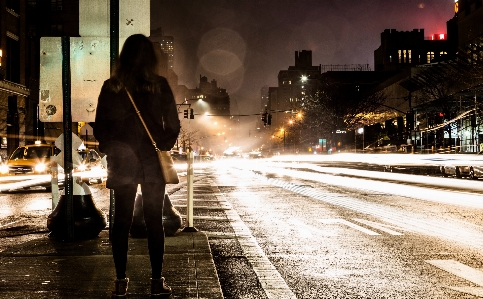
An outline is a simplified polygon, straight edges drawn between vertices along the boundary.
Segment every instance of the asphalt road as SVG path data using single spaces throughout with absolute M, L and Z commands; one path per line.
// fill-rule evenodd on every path
M 361 179 L 361 172 L 350 173 L 321 168 L 317 170 L 317 166 L 310 169 L 289 163 L 267 163 L 260 161 L 243 162 L 234 165 L 218 164 L 214 173 L 216 183 L 228 204 L 233 207 L 246 230 L 242 230 L 246 239 L 253 242 L 240 242 L 242 248 L 259 247 L 259 252 L 247 260 L 258 275 L 261 285 L 271 285 L 274 281 L 284 284 L 289 298 L 477 298 L 483 295 L 483 224 L 481 188 L 483 182 L 424 176 L 419 177 L 419 183 L 411 183 L 412 176 L 384 173 L 377 175 L 370 173 L 371 179 Z M 461 184 L 469 184 L 473 186 L 462 191 Z M 262 260 L 264 265 L 258 271 L 256 265 Z M 279 273 L 281 280 L 273 280 Z
M 283 162 L 266 162 L 262 160 L 226 160 L 221 163 L 199 163 L 195 170 L 195 179 L 207 185 L 196 190 L 194 195 L 215 191 L 216 199 L 195 201 L 195 226 L 207 233 L 225 298 L 483 298 L 483 222 L 481 189 L 483 180 L 475 181 L 426 176 L 406 176 L 402 174 L 355 170 L 324 165 Z M 50 192 L 33 190 L 0 195 L 0 251 L 11 243 L 38 237 L 45 233 L 45 220 L 51 209 Z M 108 191 L 100 185 L 92 185 L 91 189 L 98 208 L 108 214 Z M 172 189 L 171 201 L 185 215 L 186 189 Z

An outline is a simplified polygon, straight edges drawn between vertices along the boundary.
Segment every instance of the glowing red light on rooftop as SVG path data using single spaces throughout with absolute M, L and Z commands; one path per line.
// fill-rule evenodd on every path
M 431 40 L 445 40 L 447 39 L 447 35 L 445 33 L 442 33 L 438 34 L 434 34 L 431 36 Z

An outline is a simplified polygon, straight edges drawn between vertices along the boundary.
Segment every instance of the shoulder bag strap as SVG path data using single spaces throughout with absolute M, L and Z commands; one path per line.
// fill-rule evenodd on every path
M 144 127 L 152 143 L 156 150 L 157 151 L 159 151 L 155 142 L 143 119 L 131 95 L 127 89 L 125 88 L 126 91 L 133 105 L 136 112 Z

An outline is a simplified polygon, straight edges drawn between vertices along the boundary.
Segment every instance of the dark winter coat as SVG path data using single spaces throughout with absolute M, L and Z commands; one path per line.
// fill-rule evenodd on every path
M 160 168 L 155 150 L 124 88 L 117 93 L 109 88 L 109 79 L 104 84 L 99 95 L 94 128 L 94 135 L 99 143 L 99 151 L 107 155 L 107 169 L 108 175 L 106 187 L 111 188 L 126 184 L 141 184 L 145 182 L 163 182 Z M 130 91 L 133 98 L 158 148 L 162 150 L 171 150 L 177 139 L 180 129 L 180 123 L 173 94 L 165 78 L 159 76 L 160 93 L 153 94 Z

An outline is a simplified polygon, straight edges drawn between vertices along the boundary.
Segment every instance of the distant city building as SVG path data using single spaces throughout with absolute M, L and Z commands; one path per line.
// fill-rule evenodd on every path
M 266 110 L 268 114 L 269 96 L 269 92 L 270 88 L 267 86 L 263 86 L 260 91 L 260 114 L 266 113 L 265 112 Z M 262 115 L 261 115 L 258 118 L 255 126 L 258 128 L 264 125 L 262 121 Z
M 399 32 L 387 29 L 381 34 L 381 45 L 374 53 L 376 70 L 400 70 L 394 76 L 381 83 L 377 89 L 382 91 L 388 96 L 384 108 L 400 112 L 386 119 L 385 126 L 391 143 L 406 146 L 426 147 L 432 151 L 442 147 L 446 148 L 455 147 L 459 151 L 477 151 L 477 146 L 482 144 L 483 137 L 480 119 L 471 115 L 463 118 L 456 122 L 452 121 L 450 125 L 439 128 L 438 125 L 457 117 L 463 111 L 473 109 L 475 100 L 481 102 L 481 77 L 477 74 L 465 73 L 473 91 L 468 92 L 467 87 L 456 85 L 447 86 L 452 91 L 446 91 L 447 95 L 437 95 L 428 98 L 428 94 L 422 94 L 424 90 L 440 84 L 445 84 L 444 77 L 447 71 L 458 70 L 462 72 L 467 69 L 465 63 L 471 64 L 480 63 L 483 59 L 483 52 L 480 47 L 483 43 L 483 15 L 482 0 L 456 0 L 454 4 L 455 10 L 455 16 L 446 22 L 447 33 L 440 33 L 424 37 L 424 31 L 415 29 L 411 32 Z M 398 134 L 389 134 L 394 124 L 397 128 Z M 403 130 L 404 138 L 400 137 Z M 395 140 L 392 136 L 399 136 Z
M 2 155 L 10 155 L 18 145 L 33 142 L 38 139 L 44 140 L 44 124 L 37 119 L 37 108 L 39 101 L 40 46 L 40 36 L 79 36 L 79 2 L 75 0 L 70 1 L 52 0 L 17 0 L 15 1 L 0 1 L 0 49 L 2 53 L 0 59 L 1 63 L 0 70 L 0 99 L 3 107 L 8 107 L 5 114 L 0 114 L 1 121 L 7 123 L 5 131 L 0 131 L 2 138 L 2 147 L 6 147 L 6 152 L 2 151 Z M 51 124 L 57 132 L 58 125 Z
M 150 37 L 151 41 L 159 43 L 161 49 L 167 56 L 167 68 L 171 70 L 173 70 L 174 64 L 174 37 L 172 36 L 167 36 L 163 35 L 162 28 L 158 28 L 154 30 L 151 30 L 151 34 Z
M 286 121 L 291 117 L 291 114 L 281 113 L 283 111 L 290 111 L 295 109 L 305 97 L 308 90 L 316 89 L 321 72 L 321 66 L 312 66 L 312 51 L 308 50 L 303 50 L 301 51 L 295 51 L 295 65 L 290 67 L 286 70 L 279 71 L 278 78 L 278 87 L 276 93 L 269 93 L 269 99 L 268 110 L 270 110 L 272 115 L 272 126 L 283 126 Z
M 268 86 L 264 86 L 261 88 L 260 101 L 261 99 L 260 105 L 260 109 L 264 111 L 267 107 L 269 99 L 269 88 Z
M 482 0 L 455 0 L 455 16 L 457 24 L 458 44 L 459 48 L 467 48 L 472 44 L 479 44 L 483 43 L 483 15 Z
M 398 31 L 394 29 L 386 29 L 381 34 L 381 44 L 378 49 L 374 51 L 374 55 L 375 71 L 400 70 L 410 68 L 418 65 L 427 64 L 444 60 L 454 56 L 455 52 L 455 47 L 448 41 L 448 37 L 446 33 L 437 33 L 427 37 L 424 36 L 424 29 L 415 29 L 412 31 Z
M 26 103 L 31 92 L 29 85 L 31 75 L 28 68 L 28 58 L 26 50 L 26 46 L 28 42 L 28 37 L 24 28 L 27 21 L 26 8 L 26 1 L 0 1 L 0 104 L 3 108 L 0 111 L 0 127 L 3 128 L 0 132 L 0 137 L 1 155 L 4 157 L 12 153 L 19 144 L 19 135 L 24 133 L 25 127 L 23 124 Z
M 220 88 L 217 85 L 217 81 L 213 79 L 210 83 L 206 77 L 200 75 L 200 80 L 199 87 L 192 89 L 187 89 L 187 101 L 191 104 L 194 109 L 196 114 L 202 114 L 207 113 L 211 115 L 230 115 L 230 99 L 226 89 Z

